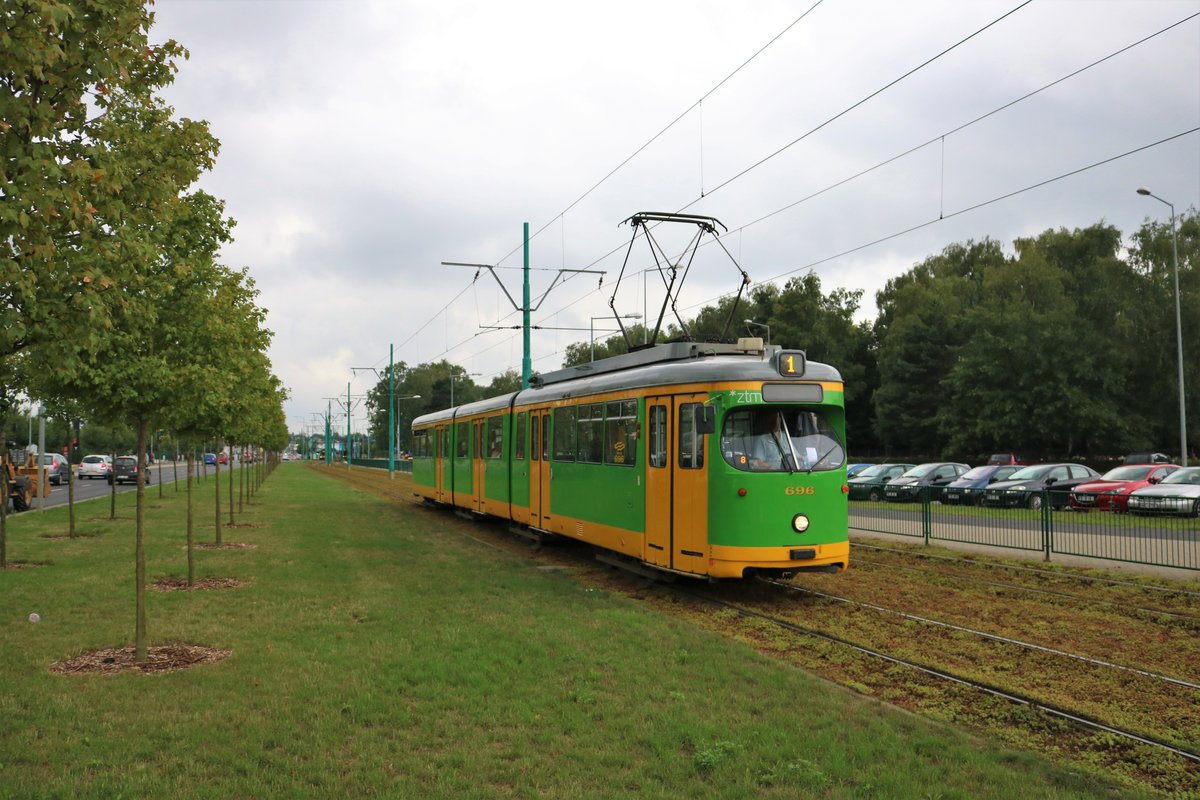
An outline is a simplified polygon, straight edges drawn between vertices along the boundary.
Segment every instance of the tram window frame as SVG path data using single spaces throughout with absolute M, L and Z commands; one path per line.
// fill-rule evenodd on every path
M 503 456 L 503 417 L 499 415 L 487 419 L 486 431 L 487 453 L 488 460 L 500 460 Z
M 531 418 L 530 433 L 530 457 L 531 461 L 540 460 L 540 429 L 539 416 L 531 412 L 528 416 Z
M 440 430 L 440 448 L 439 457 L 443 459 L 448 458 L 451 451 L 450 444 L 450 426 L 442 426 Z
M 553 460 L 561 462 L 574 462 L 576 458 L 576 406 L 564 406 L 554 409 Z
M 515 428 L 514 459 L 519 460 L 524 460 L 525 456 L 525 440 L 527 424 L 527 412 L 516 412 L 515 417 Z
M 459 459 L 463 459 L 467 458 L 469 454 L 470 434 L 470 428 L 469 423 L 464 421 L 456 423 L 455 428 L 455 457 Z
M 415 457 L 423 457 L 427 455 L 426 450 L 428 446 L 428 440 L 427 431 L 423 430 L 413 431 L 413 452 Z
M 579 463 L 601 464 L 603 457 L 603 443 L 604 407 L 603 403 L 593 403 L 579 406 L 576 423 L 577 431 L 577 450 Z
M 667 409 L 665 405 L 656 404 L 651 406 L 648 412 L 648 428 L 649 432 L 648 449 L 648 459 L 650 467 L 665 468 L 669 465 L 667 430 Z
M 705 405 L 702 403 L 680 403 L 677 425 L 679 446 L 678 453 L 678 466 L 682 469 L 704 469 L 704 434 L 698 433 L 696 424 L 695 413 L 696 408 Z M 685 441 L 689 441 L 691 445 L 690 455 L 685 449 Z
M 607 402 L 605 410 L 604 435 L 604 464 L 609 465 L 635 468 L 637 457 L 637 400 L 618 400 Z
M 551 461 L 551 415 L 547 410 L 541 417 L 541 440 L 542 461 Z

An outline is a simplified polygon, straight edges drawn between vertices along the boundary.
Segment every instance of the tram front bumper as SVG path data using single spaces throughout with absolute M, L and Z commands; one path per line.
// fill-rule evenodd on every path
M 740 578 L 748 575 L 747 571 L 767 574 L 788 573 L 804 571 L 839 571 L 846 568 L 849 562 L 849 541 L 844 541 L 826 544 L 796 545 L 773 547 L 747 547 L 712 545 L 710 551 L 708 575 L 714 578 Z

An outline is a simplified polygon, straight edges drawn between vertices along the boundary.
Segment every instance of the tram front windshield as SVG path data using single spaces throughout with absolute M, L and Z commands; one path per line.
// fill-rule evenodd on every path
M 844 448 L 836 432 L 821 410 L 814 410 L 810 407 L 770 407 L 739 408 L 726 415 L 721 438 L 722 455 L 728 463 L 741 470 L 760 472 L 830 471 L 842 467 L 845 460 Z

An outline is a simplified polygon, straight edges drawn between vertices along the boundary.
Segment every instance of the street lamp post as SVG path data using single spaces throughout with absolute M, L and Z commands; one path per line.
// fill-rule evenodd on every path
M 454 386 L 456 373 L 451 369 L 450 376 L 450 404 L 453 409 L 454 406 Z M 482 373 L 474 372 L 465 372 L 463 377 L 480 376 Z
M 743 323 L 749 327 L 758 327 L 766 329 L 766 344 L 770 345 L 770 331 L 769 324 L 759 323 L 749 319 L 745 319 Z
M 1180 299 L 1177 244 L 1176 221 L 1175 213 L 1173 204 L 1155 195 L 1148 188 L 1142 187 L 1137 189 L 1137 194 L 1151 197 L 1163 203 L 1169 207 L 1171 215 L 1171 226 L 1173 250 L 1174 287 L 1175 301 L 1175 315 L 1177 339 L 1177 357 L 1179 397 L 1179 414 L 1181 465 L 1187 467 L 1187 448 L 1185 395 Z
M 602 316 L 591 317 L 589 323 L 589 334 L 591 361 L 595 361 L 594 323 L 596 319 L 610 319 L 611 315 L 600 315 Z M 621 315 L 620 319 L 643 319 L 642 313 L 632 313 L 630 314 Z

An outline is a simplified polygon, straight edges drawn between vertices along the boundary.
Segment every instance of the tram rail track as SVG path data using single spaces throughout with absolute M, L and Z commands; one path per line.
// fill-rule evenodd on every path
M 847 647 L 861 654 L 921 672 L 926 675 L 983 692 L 994 697 L 1031 708 L 1088 729 L 1118 737 L 1176 755 L 1200 766 L 1200 753 L 1177 746 L 1165 741 L 1111 725 L 1059 706 L 939 668 L 887 653 L 838 636 L 810 628 L 713 596 L 709 593 L 678 587 L 679 592 L 703 602 L 729 610 L 743 617 L 757 619 L 791 632 Z

